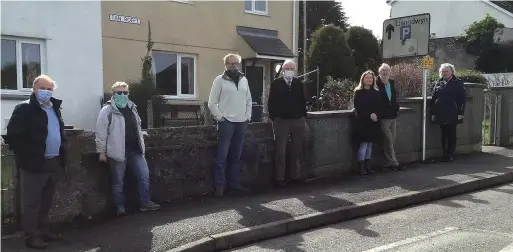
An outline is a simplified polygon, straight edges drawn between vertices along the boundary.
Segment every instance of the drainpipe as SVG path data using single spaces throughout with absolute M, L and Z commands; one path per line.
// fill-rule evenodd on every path
M 297 45 L 298 39 L 296 38 L 297 30 L 297 17 L 296 12 L 297 1 L 295 0 L 292 1 L 293 6 L 293 10 L 292 29 L 292 34 L 293 40 L 292 47 L 295 60 L 297 63 L 297 56 L 298 58 L 297 51 Z
M 303 0 L 303 73 L 306 73 L 306 65 L 307 47 L 307 36 L 308 38 L 307 31 L 307 7 L 306 9 L 307 1 L 305 0 Z M 307 75 L 304 76 L 304 81 L 308 80 L 307 79 Z

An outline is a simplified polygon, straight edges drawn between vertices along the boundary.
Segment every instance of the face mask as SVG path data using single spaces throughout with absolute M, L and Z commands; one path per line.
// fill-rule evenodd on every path
M 284 71 L 284 75 L 283 73 L 285 79 L 290 80 L 293 78 L 294 72 L 295 71 L 290 71 L 291 70 L 287 71 Z
M 48 102 L 52 96 L 52 91 L 48 90 L 38 90 L 37 93 L 37 99 L 41 102 Z
M 124 94 L 115 94 L 114 97 L 114 101 L 116 106 L 120 108 L 123 108 L 127 106 L 128 102 L 128 96 Z

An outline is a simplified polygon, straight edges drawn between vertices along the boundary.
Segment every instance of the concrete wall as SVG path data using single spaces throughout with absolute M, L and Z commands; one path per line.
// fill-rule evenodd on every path
M 511 73 L 499 73 L 483 74 L 484 77 L 488 79 L 490 86 L 513 86 L 513 72 L 509 72 Z
M 196 126 L 192 127 L 149 129 L 147 142 L 147 160 L 149 164 L 153 198 L 158 202 L 171 202 L 210 194 L 213 190 L 213 168 L 215 163 L 216 139 L 216 126 Z M 111 208 L 109 184 L 109 169 L 104 165 L 98 163 L 95 151 L 93 134 L 89 132 L 69 131 L 69 160 L 66 172 L 66 178 L 59 184 L 50 218 L 53 223 L 71 221 L 78 216 L 90 216 L 94 219 L 101 218 Z M 303 148 L 302 166 L 306 176 L 314 176 L 322 178 L 331 178 L 335 176 L 348 176 L 353 167 L 356 148 L 351 141 L 351 113 L 347 111 L 309 113 L 307 121 L 308 126 Z M 267 123 L 253 123 L 248 129 L 243 154 L 242 182 L 256 189 L 270 188 L 272 183 L 274 143 L 271 125 Z M 421 159 L 421 99 L 413 98 L 400 103 L 403 107 L 398 118 L 398 133 L 396 151 L 401 162 L 411 162 Z M 467 85 L 467 92 L 469 96 L 464 123 L 458 127 L 458 153 L 481 152 L 483 110 L 483 87 L 479 85 Z M 428 123 L 427 140 L 428 157 L 437 156 L 441 153 L 439 127 Z M 135 202 L 135 186 L 127 182 L 129 202 Z M 372 160 L 379 165 L 381 158 L 380 147 L 377 143 Z M 5 146 L 2 146 L 2 162 L 13 158 Z M 1 169 L 13 169 L 5 165 Z
M 431 13 L 431 33 L 435 33 L 436 38 L 454 37 L 461 36 L 465 30 L 472 22 L 480 20 L 485 17 L 486 12 L 508 27 L 513 27 L 513 14 L 508 12 L 502 11 L 483 1 L 478 0 L 472 1 L 417 1 L 395 0 L 391 6 L 391 18 L 406 16 L 424 13 Z
M 43 66 L 42 73 L 49 75 L 57 82 L 58 88 L 55 92 L 55 97 L 63 100 L 62 111 L 65 123 L 88 130 L 93 130 L 100 105 L 99 101 L 103 93 L 103 74 L 101 24 L 101 7 L 100 2 L 88 1 L 84 2 L 46 1 L 34 1 L 30 2 L 18 1 L 1 1 L 1 30 L 2 38 L 8 36 L 17 38 L 38 39 L 43 41 Z M 7 92 L 2 89 L 1 128 L 3 133 L 14 106 L 23 100 L 27 99 L 30 93 L 24 92 Z
M 133 80 L 139 78 L 141 73 L 141 59 L 146 53 L 146 42 L 148 38 L 148 21 L 151 21 L 152 39 L 155 43 L 153 50 L 192 55 L 196 57 L 196 100 L 207 100 L 213 79 L 224 70 L 223 57 L 229 53 L 239 53 L 244 58 L 255 58 L 255 53 L 236 31 L 236 26 L 245 26 L 263 29 L 278 30 L 278 36 L 287 46 L 290 50 L 294 50 L 292 42 L 298 39 L 293 39 L 293 4 L 298 2 L 282 1 L 268 1 L 268 15 L 258 15 L 245 12 L 244 1 L 157 1 L 150 2 L 138 1 L 120 2 L 116 1 L 102 1 L 103 41 L 105 68 L 105 74 L 104 79 L 105 91 L 109 91 L 112 84 L 119 80 Z M 109 14 L 116 14 L 136 17 L 141 19 L 140 25 L 122 23 L 109 21 Z M 268 61 L 265 66 L 264 73 L 269 72 Z M 296 16 L 299 11 L 296 7 Z

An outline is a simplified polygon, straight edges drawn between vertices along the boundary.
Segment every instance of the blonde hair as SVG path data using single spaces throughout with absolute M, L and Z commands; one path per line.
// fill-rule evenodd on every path
M 446 70 L 449 69 L 452 73 L 452 75 L 456 75 L 456 71 L 454 65 L 453 65 L 449 63 L 445 63 L 441 64 L 441 65 L 439 69 L 439 77 L 441 78 L 443 76 L 442 72 L 445 68 Z
M 356 93 L 356 91 L 364 89 L 364 85 L 363 81 L 366 75 L 371 74 L 373 81 L 372 85 L 375 90 L 379 90 L 376 83 L 376 77 L 373 71 L 369 70 L 366 70 L 361 76 L 359 84 L 358 84 L 354 90 Z
M 125 82 L 117 81 L 119 82 L 115 82 L 112 86 L 111 88 L 113 92 L 116 88 L 120 87 L 124 88 L 129 89 L 129 85 Z
M 226 65 L 228 59 L 232 57 L 237 59 L 238 63 L 241 63 L 242 57 L 240 55 L 231 53 L 229 54 L 228 54 L 225 56 L 224 56 L 223 60 Z
M 40 80 L 46 80 L 51 83 L 52 83 L 54 91 L 56 88 L 57 90 L 57 86 L 54 80 L 49 77 L 49 76 L 43 74 L 38 76 L 33 80 L 32 88 L 33 87 L 35 87 Z

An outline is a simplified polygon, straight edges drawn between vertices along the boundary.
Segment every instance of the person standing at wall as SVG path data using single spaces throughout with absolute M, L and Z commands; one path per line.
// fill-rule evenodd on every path
M 449 162 L 454 161 L 454 153 L 456 146 L 457 131 L 456 133 L 457 124 L 461 124 L 463 121 L 466 102 L 466 94 L 463 81 L 457 78 L 455 68 L 452 64 L 444 63 L 439 67 L 440 80 L 435 84 L 431 102 L 431 120 L 440 125 L 441 131 L 442 149 L 443 147 L 442 161 Z
M 129 87 L 127 83 L 123 82 L 116 82 L 112 87 L 112 98 L 101 110 L 97 119 L 95 139 L 97 151 L 99 154 L 99 161 L 109 164 L 112 176 L 112 187 L 113 199 L 116 206 L 116 212 L 118 216 L 126 215 L 124 193 L 123 189 L 125 174 L 127 167 L 134 173 L 138 186 L 138 191 L 140 202 L 140 211 L 151 211 L 161 209 L 159 205 L 150 200 L 150 190 L 149 169 L 144 155 L 145 151 L 144 138 L 144 134 L 141 128 L 141 121 L 134 103 L 128 99 L 129 91 Z
M 383 147 L 385 162 L 383 167 L 395 170 L 401 170 L 404 166 L 400 166 L 396 156 L 394 147 L 396 135 L 396 120 L 400 107 L 397 101 L 397 94 L 394 80 L 390 79 L 391 69 L 389 65 L 383 62 L 378 71 L 379 74 L 377 78 L 377 86 L 381 95 L 382 104 L 381 111 L 382 113 L 380 118 L 383 135 Z
M 239 66 L 241 62 L 241 56 L 234 54 L 229 54 L 224 57 L 225 72 L 214 79 L 209 98 L 208 106 L 213 116 L 217 121 L 218 139 L 215 174 L 215 196 L 222 197 L 224 194 L 227 178 L 231 190 L 240 193 L 246 193 L 249 191 L 240 184 L 241 156 L 245 137 L 245 133 L 252 114 L 252 100 L 247 78 L 239 71 Z M 228 176 L 226 176 L 227 166 L 229 170 Z
M 291 60 L 286 60 L 282 66 L 283 77 L 275 79 L 271 84 L 268 105 L 269 115 L 272 122 L 274 133 L 276 151 L 275 158 L 275 183 L 277 187 L 285 187 L 286 155 L 286 148 L 289 141 L 289 135 L 291 140 L 290 148 L 290 159 L 291 183 L 304 183 L 305 179 L 301 179 L 300 157 L 302 149 L 302 144 L 305 130 L 306 104 L 304 89 L 302 81 L 294 77 L 296 66 L 295 62 Z
M 359 143 L 358 158 L 358 166 L 361 174 L 364 175 L 369 174 L 374 172 L 371 168 L 370 162 L 373 142 L 378 141 L 381 133 L 379 121 L 380 116 L 380 111 L 382 104 L 381 97 L 376 84 L 376 79 L 374 73 L 369 70 L 362 74 L 359 84 L 355 89 L 354 98 L 354 107 L 356 115 L 354 126 L 355 140 Z
M 60 109 L 62 101 L 52 97 L 55 87 L 55 82 L 49 77 L 45 75 L 40 75 L 33 82 L 31 98 L 17 105 L 13 112 L 7 127 L 6 141 L 15 154 L 16 164 L 19 169 L 21 198 L 21 215 L 22 227 L 26 235 L 25 243 L 28 247 L 36 249 L 47 249 L 47 242 L 56 241 L 59 237 L 49 232 L 46 226 L 48 213 L 51 207 L 56 186 L 63 174 L 66 162 L 66 138 Z

